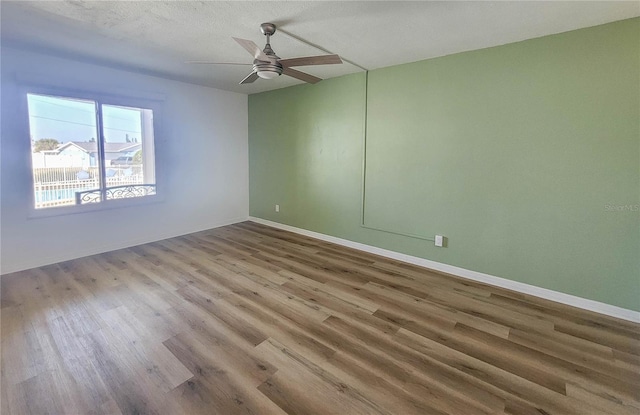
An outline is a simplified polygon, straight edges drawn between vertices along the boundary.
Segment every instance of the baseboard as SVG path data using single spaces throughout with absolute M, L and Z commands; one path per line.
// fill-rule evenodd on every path
M 37 257 L 35 260 L 25 261 L 8 265 L 3 264 L 0 275 L 2 275 L 57 263 L 84 257 L 112 251 L 180 236 L 241 222 L 246 221 L 248 217 L 240 217 L 208 224 L 203 227 L 191 229 L 186 229 L 169 234 L 165 234 L 145 235 L 144 237 L 91 246 L 76 250 L 72 252 L 67 252 L 63 255 L 54 255 L 46 257 Z
M 640 312 L 584 298 L 507 279 L 417 257 L 348 240 L 295 227 L 255 217 L 249 217 L 250 221 L 299 234 L 385 257 L 397 260 L 468 279 L 507 289 L 594 312 L 634 322 L 640 323 Z

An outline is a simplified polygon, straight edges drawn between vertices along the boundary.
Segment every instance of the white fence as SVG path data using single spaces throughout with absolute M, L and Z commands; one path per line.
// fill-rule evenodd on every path
M 61 168 L 33 168 L 34 181 L 35 209 L 59 206 L 76 204 L 76 192 L 91 190 L 100 188 L 99 171 L 97 167 L 85 168 L 59 167 Z M 133 166 L 113 167 L 106 170 L 106 187 L 128 185 L 143 184 L 144 180 L 141 165 Z

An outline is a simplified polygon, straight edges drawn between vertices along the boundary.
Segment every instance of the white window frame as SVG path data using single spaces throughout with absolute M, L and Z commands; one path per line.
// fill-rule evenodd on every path
M 32 150 L 30 138 L 30 125 L 27 94 L 48 95 L 53 97 L 68 98 L 93 101 L 101 105 L 120 106 L 153 110 L 154 158 L 155 180 L 156 195 L 117 199 L 110 199 L 95 203 L 52 207 L 36 209 L 35 203 L 34 180 L 32 158 L 28 157 L 29 181 L 28 218 L 36 218 L 84 213 L 158 203 L 164 201 L 164 187 L 163 174 L 159 155 L 162 151 L 163 146 L 162 133 L 162 110 L 165 102 L 156 98 L 150 98 L 127 95 L 129 94 L 118 95 L 88 90 L 80 90 L 34 85 L 23 85 L 20 89 L 20 94 L 23 100 L 21 107 L 26 124 L 24 141 L 28 144 L 29 154 Z

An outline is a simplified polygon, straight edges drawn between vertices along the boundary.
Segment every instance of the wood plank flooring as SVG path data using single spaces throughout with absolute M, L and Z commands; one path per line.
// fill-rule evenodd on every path
M 452 414 L 456 415 L 493 414 L 640 414 L 640 325 L 465 280 L 249 222 L 239 224 L 3 276 L 1 280 L 1 414 L 342 414 Z

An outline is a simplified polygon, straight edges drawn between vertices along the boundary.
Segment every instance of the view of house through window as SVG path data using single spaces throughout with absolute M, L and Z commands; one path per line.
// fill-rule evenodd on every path
M 107 200 L 155 195 L 155 159 L 153 125 L 153 110 L 147 109 L 103 104 L 98 101 L 34 94 L 28 94 L 28 106 L 31 143 L 35 209 L 103 202 Z

